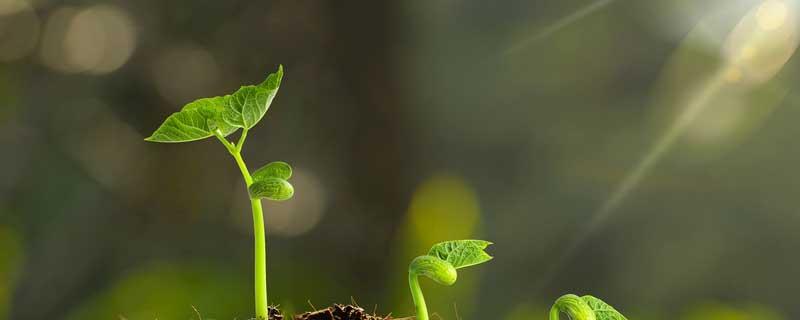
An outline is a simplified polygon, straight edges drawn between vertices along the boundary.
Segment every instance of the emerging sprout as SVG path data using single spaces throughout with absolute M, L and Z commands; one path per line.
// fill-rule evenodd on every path
M 419 256 L 412 261 L 409 267 L 409 285 L 414 302 L 417 314 L 417 320 L 429 320 L 427 308 L 418 280 L 419 276 L 425 276 L 432 279 L 437 283 L 450 286 L 455 283 L 457 279 L 457 269 L 479 264 L 493 259 L 483 250 L 491 244 L 491 242 L 480 240 L 458 240 L 439 243 L 431 248 L 427 255 Z
M 219 97 L 199 99 L 184 106 L 181 111 L 172 114 L 164 122 L 146 141 L 165 143 L 173 143 L 195 141 L 215 136 L 233 157 L 242 174 L 250 195 L 254 226 L 255 248 L 254 252 L 255 260 L 255 303 L 257 319 L 268 319 L 266 268 L 266 245 L 261 198 L 278 201 L 286 200 L 292 197 L 294 190 L 287 180 L 291 177 L 292 171 L 290 166 L 284 162 L 272 162 L 257 170 L 251 175 L 241 156 L 241 151 L 249 130 L 255 126 L 265 115 L 279 88 L 283 75 L 283 69 L 281 65 L 276 72 L 269 75 L 265 81 L 257 85 L 244 86 L 232 94 Z M 242 132 L 235 144 L 225 137 L 241 128 Z
M 573 294 L 568 294 L 561 297 L 555 302 L 550 311 L 549 320 L 559 320 L 561 313 L 567 314 L 571 320 L 628 320 L 623 315 L 611 306 L 598 298 L 588 295 L 580 297 Z

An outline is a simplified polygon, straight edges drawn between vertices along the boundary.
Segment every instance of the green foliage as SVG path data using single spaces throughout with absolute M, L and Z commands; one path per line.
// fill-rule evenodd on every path
M 490 260 L 493 258 L 483 250 L 493 243 L 481 240 L 458 240 L 456 241 L 449 241 L 436 244 L 430 249 L 428 255 L 433 256 L 448 262 L 456 269 L 476 265 Z
M 611 306 L 600 299 L 589 295 L 579 297 L 573 294 L 568 294 L 557 299 L 550 311 L 550 320 L 558 320 L 561 313 L 567 314 L 571 320 L 628 320 L 623 315 Z
M 585 301 L 594 312 L 597 320 L 628 320 L 623 315 L 611 306 L 600 299 L 590 295 L 585 295 L 580 298 Z
M 457 273 L 456 269 L 453 265 L 446 261 L 430 255 L 423 256 L 420 256 L 414 259 L 410 265 L 410 272 L 418 276 L 422 275 L 427 277 L 442 285 L 453 285 L 457 279 Z
M 253 182 L 248 188 L 251 198 L 257 199 L 264 198 L 275 201 L 282 201 L 290 199 L 293 195 L 294 191 L 293 186 L 287 180 L 292 176 L 292 169 L 287 163 L 279 161 L 270 163 L 255 171 L 252 176 Z
M 284 162 L 280 161 L 274 161 L 276 162 L 271 162 L 255 171 L 252 175 L 254 180 L 257 180 L 267 178 L 278 178 L 282 179 L 287 180 L 292 176 L 292 169 L 290 165 Z
M 409 285 L 417 312 L 417 320 L 429 320 L 427 308 L 418 280 L 418 276 L 425 276 L 432 279 L 436 282 L 445 285 L 451 285 L 455 283 L 457 279 L 457 273 L 456 269 L 479 264 L 490 260 L 493 258 L 483 250 L 491 244 L 491 242 L 480 240 L 458 240 L 438 243 L 433 246 L 427 255 L 420 256 L 414 259 L 409 266 Z
M 248 188 L 251 198 L 257 199 L 264 198 L 275 201 L 282 201 L 290 199 L 293 196 L 294 192 L 293 186 L 287 181 L 283 179 L 267 177 L 263 179 L 254 181 Z
M 218 134 L 224 137 L 234 132 L 239 128 L 250 129 L 263 118 L 278 91 L 283 74 L 283 67 L 279 66 L 278 71 L 269 75 L 265 81 L 258 85 L 244 86 L 231 95 L 200 99 L 186 105 L 181 111 L 171 114 L 158 129 L 149 137 L 144 140 L 153 142 L 172 143 L 193 141 L 207 138 Z
M 281 65 L 277 72 L 269 75 L 267 79 L 259 85 L 255 86 L 245 86 L 241 88 L 232 95 L 230 101 L 222 114 L 223 119 L 232 126 L 249 129 L 256 125 L 266 113 L 279 88 L 283 75 L 283 69 Z
M 168 117 L 160 127 L 149 137 L 144 140 L 154 142 L 173 143 L 195 141 L 213 136 L 217 128 L 224 137 L 234 132 L 238 129 L 233 127 L 222 121 L 221 113 L 229 98 L 223 97 L 203 98 L 190 103 L 183 107 L 181 111 L 174 113 Z
M 241 172 L 251 198 L 254 226 L 255 248 L 255 274 L 254 278 L 256 315 L 257 319 L 267 319 L 268 309 L 266 277 L 266 246 L 261 198 L 279 201 L 287 200 L 293 196 L 295 190 L 287 180 L 292 176 L 292 168 L 284 162 L 271 162 L 251 175 L 241 155 L 241 151 L 249 130 L 263 118 L 277 93 L 283 76 L 283 67 L 279 66 L 278 71 L 269 75 L 263 82 L 257 85 L 244 86 L 231 95 L 200 99 L 186 105 L 180 111 L 169 116 L 164 122 L 146 141 L 170 143 L 193 141 L 215 136 L 233 157 Z M 225 138 L 239 129 L 243 129 L 236 144 Z

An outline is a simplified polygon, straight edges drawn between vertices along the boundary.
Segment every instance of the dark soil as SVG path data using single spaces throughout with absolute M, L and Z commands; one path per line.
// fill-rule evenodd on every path
M 270 306 L 269 308 L 268 306 L 268 316 L 269 320 L 283 320 L 284 318 L 283 316 L 277 308 L 278 307 L 274 307 Z
M 328 308 L 311 312 L 307 312 L 299 315 L 294 315 L 294 320 L 388 320 L 392 319 L 390 315 L 385 317 L 369 314 L 362 308 L 356 306 L 336 304 Z

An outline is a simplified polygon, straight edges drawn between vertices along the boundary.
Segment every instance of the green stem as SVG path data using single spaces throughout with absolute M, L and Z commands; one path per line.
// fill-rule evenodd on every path
M 254 280 L 256 319 L 268 319 L 267 288 L 266 255 L 266 243 L 265 230 L 262 205 L 260 199 L 251 199 L 251 204 L 253 216 L 254 236 Z M 248 188 L 254 182 L 246 165 L 241 156 L 241 148 L 246 137 L 247 130 L 244 130 L 238 142 L 235 146 L 218 132 L 215 135 L 226 147 L 235 160 Z
M 427 308 L 421 288 L 419 284 L 418 277 L 415 273 L 409 271 L 409 284 L 414 303 L 417 313 L 416 320 L 429 320 Z
M 247 129 L 243 129 L 242 133 L 236 145 L 236 150 L 237 152 L 241 152 L 242 148 L 243 145 L 247 136 L 248 131 Z

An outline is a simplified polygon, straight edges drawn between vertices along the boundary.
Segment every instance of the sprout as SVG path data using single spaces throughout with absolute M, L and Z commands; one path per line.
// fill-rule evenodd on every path
M 241 151 L 249 130 L 263 118 L 277 93 L 283 76 L 283 69 L 281 65 L 276 72 L 269 75 L 265 81 L 257 85 L 244 86 L 232 94 L 218 97 L 199 99 L 184 106 L 181 111 L 172 114 L 163 123 L 146 141 L 165 143 L 176 143 L 200 140 L 214 136 L 218 139 L 232 156 L 240 170 L 250 195 L 254 223 L 255 251 L 255 303 L 257 319 L 268 319 L 266 264 L 266 243 L 261 198 L 278 201 L 287 200 L 293 196 L 295 190 L 288 181 L 292 173 L 291 167 L 284 162 L 272 162 L 257 170 L 251 175 L 241 156 Z M 229 141 L 226 137 L 242 128 L 241 135 L 236 143 Z
M 628 320 L 623 315 L 611 306 L 598 298 L 588 295 L 580 297 L 573 294 L 568 294 L 561 297 L 555 302 L 550 311 L 549 320 L 559 320 L 561 313 L 567 314 L 571 320 Z
M 493 259 L 483 250 L 491 244 L 491 242 L 480 240 L 458 240 L 439 243 L 433 246 L 427 255 L 419 256 L 412 261 L 409 267 L 409 285 L 417 313 L 417 320 L 429 320 L 427 308 L 418 280 L 419 276 L 425 276 L 440 284 L 449 286 L 454 284 L 457 279 L 457 269 L 479 264 Z

